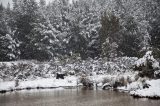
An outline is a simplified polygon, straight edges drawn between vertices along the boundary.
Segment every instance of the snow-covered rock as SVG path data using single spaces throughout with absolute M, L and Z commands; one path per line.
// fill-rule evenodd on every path
M 156 80 L 153 80 L 145 82 L 151 86 L 149 88 L 134 90 L 136 91 L 131 91 L 130 94 L 134 96 L 142 97 L 157 98 L 157 97 L 160 98 L 160 79 Z M 137 86 L 136 84 L 135 86 Z

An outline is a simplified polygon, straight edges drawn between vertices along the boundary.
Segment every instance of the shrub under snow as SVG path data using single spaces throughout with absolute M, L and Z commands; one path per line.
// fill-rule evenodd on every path
M 47 78 L 54 77 L 58 71 L 59 72 L 70 74 L 71 72 L 74 73 L 76 74 L 74 75 L 81 75 L 81 73 L 85 73 L 87 75 L 93 75 L 93 73 L 99 75 L 111 74 L 114 75 L 118 73 L 122 73 L 130 71 L 130 68 L 132 65 L 137 59 L 138 58 L 133 58 L 123 57 L 121 58 L 117 58 L 111 61 L 108 61 L 104 59 L 100 59 L 96 60 L 90 59 L 82 61 L 83 60 L 67 60 L 63 61 L 57 60 L 49 62 L 42 62 L 44 63 L 33 61 L 26 61 L 8 62 L 0 62 L 0 79 L 4 81 L 12 81 L 17 79 L 21 80 L 36 79 L 40 77 L 43 78 Z
M 152 51 L 147 51 L 149 52 L 145 52 L 147 53 L 141 58 L 137 60 L 134 64 L 134 70 L 135 70 L 139 71 L 139 75 L 142 77 L 147 76 L 145 77 L 154 78 L 159 74 L 158 72 L 160 71 L 156 71 L 160 69 L 159 62 L 155 59 L 154 58 L 152 54 Z

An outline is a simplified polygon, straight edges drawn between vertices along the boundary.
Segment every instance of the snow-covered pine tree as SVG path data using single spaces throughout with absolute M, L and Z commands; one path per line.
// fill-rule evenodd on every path
M 117 52 L 118 44 L 120 37 L 120 32 L 121 30 L 119 18 L 113 13 L 108 13 L 104 12 L 101 17 L 101 26 L 102 24 L 100 31 L 100 37 L 101 53 L 103 54 L 100 54 L 104 57 L 112 58 L 117 56 Z
M 37 22 L 37 16 L 38 6 L 35 0 L 18 0 L 17 2 L 18 7 L 15 8 L 15 14 L 16 12 L 15 20 L 16 28 L 15 35 L 17 39 L 20 43 L 20 47 L 19 48 L 21 53 L 20 56 L 21 59 L 35 59 L 36 53 L 35 53 L 36 51 L 33 45 L 31 44 L 32 36 L 34 36 L 34 33 L 30 32 L 33 30 L 33 24 Z
M 95 1 L 91 0 L 82 0 L 80 1 L 73 1 L 72 7 L 72 16 L 73 18 L 71 20 L 72 24 L 70 25 L 73 25 L 69 28 L 70 30 L 69 34 L 70 36 L 69 48 L 71 48 L 73 53 L 78 53 L 83 59 L 89 57 L 93 57 L 91 58 L 98 57 L 100 53 L 99 52 L 99 47 L 100 49 L 99 42 L 99 38 L 98 34 L 100 26 L 100 13 L 99 8 Z M 78 48 L 79 45 L 80 47 Z M 82 46 L 80 46 L 81 44 Z M 81 49 L 79 48 L 81 47 Z
M 100 7 L 97 3 L 96 1 L 90 0 L 86 0 L 88 1 L 83 1 L 84 3 L 84 5 L 82 5 L 82 9 L 84 8 L 82 16 L 82 21 L 81 19 L 80 24 L 82 27 L 82 33 L 83 31 L 82 36 L 84 36 L 86 38 L 87 44 L 86 53 L 87 57 L 93 57 L 91 58 L 99 57 L 100 53 L 100 48 L 99 44 L 100 46 L 99 37 L 99 30 L 101 25 L 100 24 L 100 16 L 101 10 L 100 12 Z
M 153 6 L 155 7 L 152 7 L 152 14 L 149 15 L 152 15 L 148 17 L 152 17 L 152 20 L 150 20 L 151 30 L 149 31 L 151 38 L 151 42 L 150 43 L 152 47 L 154 52 L 153 52 L 155 56 L 155 57 L 160 58 L 160 11 L 159 13 L 160 9 L 160 1 L 156 0 L 153 0 L 157 3 Z
M 7 8 L 4 8 L 1 3 L 0 8 L 0 61 L 7 61 L 14 60 L 18 58 L 18 51 L 16 50 L 17 48 L 17 44 L 14 38 L 12 31 L 12 11 L 10 9 L 10 5 L 8 4 Z
M 40 3 L 38 11 L 38 15 L 37 22 L 33 24 L 34 28 L 33 27 L 32 33 L 35 35 L 30 38 L 32 38 L 31 42 L 34 47 L 35 48 L 37 52 L 36 55 L 36 59 L 41 61 L 44 60 L 49 60 L 53 58 L 57 53 L 59 48 L 60 48 L 59 44 L 60 44 L 59 40 L 57 38 L 57 34 L 60 32 L 56 30 L 51 23 L 48 16 L 47 15 L 46 7 L 43 0 L 41 0 Z
M 119 53 L 117 54 L 120 56 L 136 57 L 135 56 L 137 57 L 139 54 L 140 48 L 141 50 L 141 43 L 142 37 L 141 39 L 142 35 L 140 31 L 139 31 L 137 23 L 136 23 L 134 18 L 131 16 L 127 16 L 129 17 L 126 17 L 124 21 L 123 21 L 121 26 L 122 26 L 121 34 L 121 38 L 118 45 L 119 45 L 117 50 L 118 50 Z

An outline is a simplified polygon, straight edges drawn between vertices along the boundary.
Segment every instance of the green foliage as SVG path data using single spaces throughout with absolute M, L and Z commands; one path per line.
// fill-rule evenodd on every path
M 160 11 L 159 13 L 160 9 L 160 1 L 158 0 L 154 0 L 155 4 L 156 4 L 152 9 L 152 13 L 151 18 L 152 16 L 152 20 L 149 21 L 150 23 L 151 28 L 150 28 L 149 32 L 150 36 L 151 40 L 150 38 L 150 44 L 153 50 L 153 52 L 156 58 L 160 58 Z
M 101 19 L 101 24 L 102 26 L 99 33 L 100 35 L 100 41 L 102 56 L 111 57 L 112 57 L 112 56 L 117 54 L 116 47 L 117 49 L 117 44 L 120 37 L 119 33 L 121 29 L 120 30 L 120 25 L 119 18 L 112 13 L 108 13 L 104 12 L 106 13 L 102 14 Z
M 152 26 L 152 30 L 150 32 L 151 38 L 151 42 L 150 42 L 152 47 L 153 47 L 154 52 L 156 57 L 159 58 L 160 58 L 160 22 L 159 24 L 160 19 L 159 18 L 155 21 L 157 22 L 153 22 L 155 23 L 151 25 L 154 25 Z
M 139 52 L 141 48 L 140 45 L 141 47 L 141 33 L 138 28 L 138 26 L 133 17 L 129 16 L 131 17 L 127 17 L 122 24 L 123 28 L 121 32 L 121 38 L 118 48 L 119 56 L 126 56 L 133 57 L 137 57 Z
M 160 57 L 159 52 L 160 47 L 159 40 L 160 40 L 159 33 L 160 20 L 159 7 L 159 1 L 155 0 L 147 0 L 122 1 L 112 0 L 112 2 L 105 0 L 84 0 L 74 1 L 71 5 L 68 0 L 55 0 L 47 5 L 45 0 L 40 0 L 38 4 L 36 0 L 13 0 L 13 8 L 14 9 L 10 8 L 10 4 L 5 8 L 1 3 L 0 8 L 0 25 L 1 49 L 1 54 L 15 54 L 15 59 L 34 59 L 42 61 L 49 60 L 56 57 L 63 58 L 63 56 L 69 57 L 71 53 L 80 55 L 82 59 L 92 58 L 107 57 L 111 58 L 125 56 L 134 57 L 139 56 L 146 50 L 142 49 L 151 45 L 156 57 Z M 7 48 L 12 46 L 10 45 L 14 45 L 13 47 L 17 52 L 13 52 L 13 50 Z M 12 40 L 7 39 L 6 35 L 10 36 Z M 151 40 L 150 45 L 148 45 L 148 40 Z M 10 60 L 8 56 L 5 60 Z M 1 59 L 4 55 L 0 57 Z
M 20 58 L 23 59 L 35 59 L 34 55 L 35 49 L 33 45 L 31 44 L 32 36 L 34 36 L 31 31 L 32 31 L 34 27 L 33 24 L 37 22 L 37 16 L 38 6 L 36 2 L 37 1 L 31 0 L 23 0 L 18 4 L 19 6 L 14 10 L 16 11 L 16 15 L 15 18 L 16 16 L 15 23 L 17 28 L 15 34 L 16 37 L 19 42 L 21 42 L 20 45 L 19 50 L 20 48 L 21 53 Z
M 72 31 L 71 36 L 71 37 L 69 41 L 69 47 L 71 50 L 72 51 L 74 52 L 72 53 L 78 53 L 81 55 L 79 56 L 83 58 L 81 59 L 86 59 L 87 58 L 86 55 L 87 42 L 84 36 L 82 34 L 81 36 L 81 32 L 80 34 L 81 30 L 78 24 L 74 23 L 73 24 L 71 28 L 71 33 Z

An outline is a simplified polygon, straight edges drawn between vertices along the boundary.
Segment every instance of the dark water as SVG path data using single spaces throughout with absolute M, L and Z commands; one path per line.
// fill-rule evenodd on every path
M 10 93 L 4 94 L 0 94 L 0 106 L 160 106 L 160 100 L 141 99 L 135 99 L 127 94 L 113 91 L 107 91 L 97 90 L 99 91 L 91 90 L 33 90 L 29 91 L 23 91 Z

